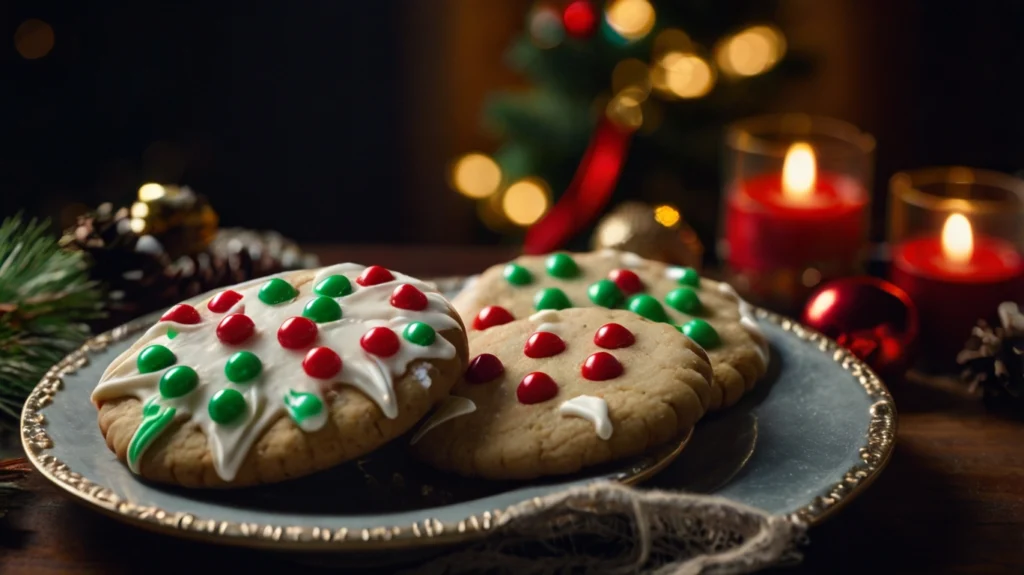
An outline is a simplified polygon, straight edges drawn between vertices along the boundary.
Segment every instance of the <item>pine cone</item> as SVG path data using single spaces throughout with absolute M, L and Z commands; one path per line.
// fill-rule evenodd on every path
M 962 373 L 963 380 L 970 385 L 972 391 L 980 387 L 986 400 L 1000 404 L 1004 407 L 1013 407 L 1024 416 L 1024 317 L 1015 303 L 1007 302 L 999 307 L 1000 325 L 994 327 L 984 320 L 978 322 L 964 348 L 957 356 L 957 363 L 965 367 Z

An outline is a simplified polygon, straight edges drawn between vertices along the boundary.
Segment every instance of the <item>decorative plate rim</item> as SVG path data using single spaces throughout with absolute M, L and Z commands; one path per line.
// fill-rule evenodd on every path
M 47 430 L 45 417 L 40 411 L 53 402 L 54 395 L 63 388 L 63 376 L 73 373 L 88 363 L 90 353 L 101 351 L 111 344 L 125 339 L 148 323 L 148 316 L 128 322 L 92 338 L 51 368 L 33 390 L 24 405 L 21 418 L 22 444 L 29 460 L 43 476 L 62 489 L 100 511 L 145 529 L 173 535 L 240 546 L 309 551 L 369 551 L 397 547 L 455 544 L 483 537 L 501 523 L 504 510 L 498 509 L 471 515 L 457 522 L 445 523 L 430 517 L 408 525 L 353 529 L 242 523 L 195 516 L 191 513 L 167 511 L 154 506 L 142 506 L 123 499 L 107 487 L 93 483 L 47 452 L 54 447 Z M 869 366 L 833 340 L 793 320 L 756 306 L 753 312 L 758 319 L 772 323 L 802 340 L 814 344 L 854 377 L 872 401 L 866 442 L 859 447 L 860 462 L 848 469 L 841 480 L 808 504 L 785 516 L 787 520 L 805 525 L 815 525 L 832 515 L 868 487 L 886 466 L 894 450 L 897 428 L 897 411 L 889 391 Z M 441 278 L 433 282 L 451 281 L 466 278 Z

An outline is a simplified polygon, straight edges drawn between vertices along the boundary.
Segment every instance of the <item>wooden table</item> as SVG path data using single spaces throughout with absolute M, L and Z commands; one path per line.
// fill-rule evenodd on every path
M 1024 573 L 1024 423 L 995 417 L 955 385 L 911 379 L 889 383 L 899 410 L 898 442 L 892 461 L 875 484 L 836 516 L 811 530 L 802 565 L 772 571 L 780 573 L 894 572 L 905 573 Z M 73 503 L 40 477 L 32 475 L 24 482 L 31 492 L 26 506 L 8 517 L 9 528 L 0 532 L 0 574 L 97 573 L 101 574 L 188 572 L 188 564 L 225 573 L 274 572 L 320 573 L 317 568 L 301 566 L 279 556 L 171 539 L 130 528 Z M 326 262 L 350 260 L 391 266 L 415 275 L 468 273 L 504 259 L 512 250 L 449 248 L 316 248 Z

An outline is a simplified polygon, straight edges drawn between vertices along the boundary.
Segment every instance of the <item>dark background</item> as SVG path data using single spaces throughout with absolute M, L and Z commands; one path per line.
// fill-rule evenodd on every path
M 489 90 L 522 82 L 501 67 L 501 52 L 521 28 L 528 1 L 477 2 L 473 0 L 360 2 L 326 1 L 312 2 L 4 2 L 0 10 L 0 71 L 6 96 L 1 106 L 0 215 L 22 210 L 67 224 L 76 212 L 105 201 L 128 205 L 143 182 L 180 183 L 210 197 L 223 225 L 274 229 L 306 242 L 487 243 L 501 239 L 481 226 L 470 203 L 445 185 L 446 161 L 470 148 L 493 150 L 496 144 L 478 131 L 479 105 Z M 1024 67 L 1024 3 L 1011 0 L 975 2 L 792 0 L 778 19 L 791 45 L 815 52 L 820 59 L 818 74 L 789 87 L 770 105 L 773 109 L 828 114 L 857 124 L 877 137 L 875 208 L 884 208 L 885 183 L 895 170 L 955 163 L 1010 172 L 1024 168 L 1022 133 L 1024 122 L 1018 78 Z M 15 29 L 29 17 L 45 21 L 54 29 L 54 47 L 45 57 L 28 61 L 15 50 Z

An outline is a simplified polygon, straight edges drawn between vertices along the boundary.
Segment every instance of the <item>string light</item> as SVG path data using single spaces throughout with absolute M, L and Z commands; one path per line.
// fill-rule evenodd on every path
M 547 187 L 543 181 L 536 178 L 526 178 L 513 184 L 505 191 L 502 202 L 502 208 L 506 217 L 513 223 L 522 226 L 527 226 L 539 220 L 547 210 L 549 201 Z
M 673 206 L 666 204 L 657 206 L 654 210 L 654 219 L 660 224 L 665 227 L 671 227 L 675 225 L 680 221 L 681 217 L 679 210 Z
M 143 202 L 153 201 L 162 198 L 166 193 L 166 189 L 162 185 L 155 183 L 146 183 L 139 188 L 138 193 L 138 199 Z
M 134 233 L 139 234 L 144 233 L 146 226 L 145 220 L 138 218 L 132 218 L 130 221 L 130 228 Z
M 730 76 L 748 77 L 763 73 L 775 66 L 785 53 L 785 40 L 782 32 L 773 27 L 760 25 L 751 27 L 720 41 L 715 50 L 715 61 L 724 73 Z
M 625 40 L 632 42 L 642 39 L 653 29 L 656 19 L 655 9 L 647 0 L 613 0 L 605 10 L 605 21 L 610 29 Z
M 21 23 L 16 30 L 14 36 L 14 42 L 16 50 L 23 58 L 31 60 L 42 58 L 48 54 L 54 46 L 55 36 L 52 27 L 44 21 L 36 19 L 30 19 Z
M 146 218 L 149 214 L 149 205 L 143 202 L 136 202 L 131 206 L 130 213 L 133 218 Z
M 645 99 L 646 94 L 636 89 L 628 88 L 610 100 L 606 108 L 606 114 L 608 118 L 620 126 L 633 130 L 639 129 L 643 122 L 643 115 L 641 107 L 641 103 Z
M 675 52 L 690 53 L 694 51 L 694 47 L 693 43 L 689 37 L 684 31 L 674 28 L 669 28 L 662 31 L 655 37 L 651 52 L 652 60 L 658 60 L 666 54 L 670 52 Z
M 502 176 L 501 170 L 497 163 L 488 156 L 480 153 L 470 153 L 461 157 L 454 162 L 451 172 L 452 185 L 460 193 L 468 197 L 477 199 L 487 197 L 497 191 L 500 185 Z
M 629 90 L 634 97 L 639 96 L 641 102 L 646 99 L 651 89 L 651 84 L 648 66 L 641 60 L 634 58 L 628 58 L 619 62 L 612 71 L 612 93 L 620 93 Z
M 661 92 L 681 98 L 690 99 L 702 97 L 710 91 L 714 84 L 715 78 L 714 72 L 708 63 L 697 55 L 677 52 L 670 52 L 663 57 L 651 71 L 651 78 L 654 88 Z

